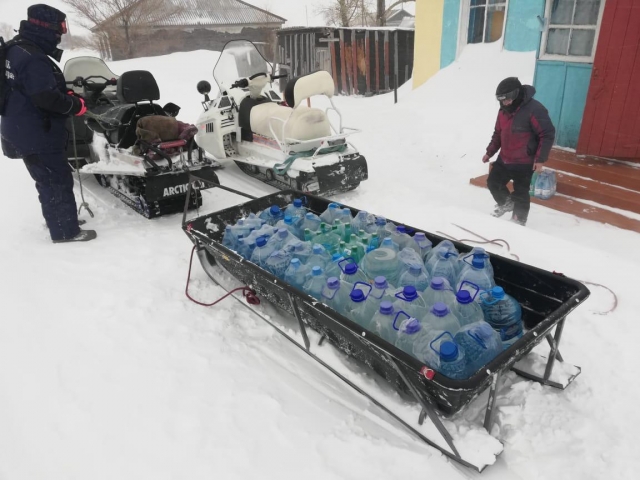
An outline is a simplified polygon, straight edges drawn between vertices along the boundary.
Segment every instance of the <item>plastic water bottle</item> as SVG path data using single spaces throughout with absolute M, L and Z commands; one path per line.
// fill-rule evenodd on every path
M 319 266 L 323 269 L 326 267 L 327 263 L 331 260 L 331 256 L 322 245 L 318 244 L 314 244 L 312 247 L 312 253 L 308 258 L 307 262 L 311 267 L 315 266 Z
M 269 244 L 273 245 L 276 250 L 287 248 L 288 246 L 293 244 L 297 244 L 300 240 L 287 229 L 285 228 L 280 228 L 275 235 L 272 236 L 268 241 Z M 290 247 L 293 249 L 293 246 Z
M 440 357 L 440 368 L 439 373 L 452 379 L 461 380 L 467 378 L 467 369 L 465 356 L 465 352 L 453 341 L 443 341 L 440 345 L 439 355 Z
M 266 223 L 274 227 L 278 221 L 283 219 L 284 215 L 280 208 L 276 205 L 272 205 L 272 206 L 266 209 L 260 213 L 259 218 L 266 221 Z
M 332 276 L 327 278 L 326 282 L 321 294 L 321 300 L 337 312 L 341 313 L 342 307 L 346 301 L 345 299 L 349 294 L 352 287 L 351 285 L 341 281 L 338 277 Z
M 357 232 L 361 230 L 368 231 L 371 224 L 375 224 L 375 217 L 367 212 L 361 209 L 356 215 L 351 222 L 351 228 Z
M 463 289 L 467 289 L 475 296 L 478 290 L 484 291 L 489 290 L 495 286 L 495 283 L 493 277 L 485 266 L 485 259 L 480 255 L 474 255 L 470 267 L 462 271 L 458 279 L 457 290 Z
M 409 242 L 408 247 L 413 249 L 419 255 L 421 259 L 423 264 L 432 248 L 432 243 L 426 236 L 425 232 L 416 232 L 413 237 L 413 242 Z
M 313 243 L 321 244 L 328 252 L 333 253 L 337 252 L 341 239 L 338 233 L 335 232 L 323 222 L 321 223 L 319 233 L 313 237 Z
M 371 289 L 371 286 L 367 283 L 357 282 L 352 288 L 345 302 L 341 307 L 342 311 L 341 313 L 348 318 L 363 327 L 368 329 L 370 318 L 363 318 L 363 312 L 367 296 Z
M 447 280 L 442 277 L 433 277 L 428 288 L 423 292 L 423 297 L 427 306 L 430 307 L 439 302 L 445 303 L 447 305 L 451 308 L 455 305 L 456 301 L 455 295 L 452 290 Z
M 484 321 L 484 315 L 479 302 L 474 301 L 474 298 L 469 291 L 464 289 L 458 291 L 456 294 L 456 301 L 452 309 L 452 311 L 460 323 L 461 327 L 481 321 Z
M 310 242 L 297 241 L 299 243 L 291 243 L 292 251 L 292 257 L 299 259 L 302 264 L 307 264 L 308 259 L 312 254 L 312 246 Z
M 319 217 L 321 221 L 329 224 L 333 224 L 334 220 L 340 215 L 341 209 L 340 205 L 334 202 L 330 203 L 325 211 Z
M 459 254 L 453 243 L 449 240 L 443 240 L 430 251 L 427 256 L 427 260 L 425 261 L 425 265 L 429 273 L 431 274 L 432 266 L 429 265 L 437 260 L 438 254 L 439 249 L 444 248 L 449 252 L 456 258 L 458 258 Z
M 366 253 L 361 262 L 361 266 L 368 277 L 373 278 L 380 276 L 384 276 L 390 284 L 396 284 L 398 279 L 399 263 L 398 253 L 393 247 L 390 239 L 384 239 L 379 248 Z
M 460 324 L 457 318 L 451 312 L 448 306 L 441 302 L 436 302 L 430 309 L 421 322 L 430 328 L 430 329 L 435 330 L 447 331 L 455 335 L 460 328 Z
M 522 337 L 523 333 L 522 313 L 520 304 L 512 297 L 506 294 L 502 287 L 497 286 L 486 292 L 481 292 L 481 307 L 483 311 L 485 321 L 491 325 L 491 327 L 499 333 L 504 349 L 508 348 L 520 338 Z
M 347 258 L 339 262 L 340 267 L 342 271 L 340 278 L 345 281 L 353 285 L 355 285 L 357 282 L 368 283 L 368 279 L 365 273 L 360 270 L 355 262 L 351 258 Z
M 445 248 L 442 247 L 437 250 L 437 253 L 426 266 L 429 274 L 433 277 L 443 277 L 448 281 L 450 285 L 455 285 L 456 283 L 458 271 L 457 272 L 456 255 Z
M 238 254 L 240 254 L 244 259 L 250 260 L 252 253 L 256 246 L 256 240 L 249 238 L 245 238 L 247 239 L 242 239 L 238 241 L 237 250 Z
M 255 213 L 251 212 L 244 220 L 247 225 L 251 228 L 257 229 L 261 227 L 265 222 L 256 215 Z
M 467 377 L 471 376 L 503 351 L 502 343 L 497 332 L 495 332 L 489 324 L 483 321 L 479 321 L 462 327 L 455 336 L 455 342 L 464 350 L 467 364 Z
M 388 282 L 384 276 L 375 277 L 374 282 L 367 297 L 365 306 L 363 312 L 363 316 L 366 318 L 371 319 L 379 309 L 381 303 L 385 301 L 392 303 L 395 299 L 394 294 L 395 288 L 391 285 Z
M 400 263 L 399 273 L 397 274 L 401 275 L 407 271 L 408 271 L 411 266 L 418 266 L 428 275 L 426 268 L 423 263 L 422 259 L 416 251 L 411 248 L 405 247 L 400 250 L 398 254 L 398 258 Z
M 393 305 L 390 301 L 382 301 L 380 304 L 378 309 L 369 322 L 368 330 L 390 343 L 395 344 L 397 334 L 393 327 L 393 322 L 395 318 L 395 311 Z
M 555 172 L 548 170 L 543 170 L 538 176 L 536 180 L 535 189 L 535 196 L 540 199 L 547 200 L 551 198 L 555 193 L 555 189 L 556 179 Z
M 463 275 L 466 270 L 471 268 L 472 259 L 476 257 L 482 258 L 484 261 L 484 267 L 487 271 L 491 278 L 494 278 L 494 272 L 493 267 L 491 263 L 489 254 L 481 247 L 473 247 L 471 251 L 468 254 L 464 255 L 461 254 L 458 258 L 458 260 L 461 264 L 459 270 L 459 277 Z
M 313 266 L 311 270 L 311 275 L 307 279 L 303 286 L 304 292 L 312 296 L 318 300 L 322 301 L 322 292 L 324 287 L 326 283 L 326 277 L 324 273 L 322 268 L 318 266 Z
M 256 240 L 256 246 L 251 255 L 250 261 L 259 266 L 264 268 L 264 263 L 274 250 L 273 245 L 267 244 L 267 239 L 264 237 L 258 237 Z
M 222 245 L 232 250 L 236 250 L 236 239 L 234 235 L 233 236 L 232 226 L 230 225 L 226 225 L 225 230 L 223 234 Z
M 289 215 L 290 214 L 285 214 L 284 218 L 276 223 L 275 227 L 279 229 L 284 228 L 291 232 L 294 236 L 298 237 L 298 231 L 294 223 L 294 218 Z
M 381 241 L 389 236 L 389 232 L 386 230 L 387 220 L 383 217 L 377 217 L 375 221 L 375 227 L 371 233 L 377 233 Z
M 392 325 L 393 329 L 397 332 L 396 335 L 395 346 L 400 349 L 413 356 L 413 347 L 415 343 L 420 341 L 420 338 L 426 334 L 426 328 L 418 319 L 407 314 L 407 312 L 397 310 L 395 306 L 397 312 Z
M 325 272 L 328 277 L 333 277 L 331 276 L 339 277 L 342 273 L 339 263 L 345 258 L 339 253 L 334 253 L 330 262 L 328 262 L 325 268 Z
M 427 307 L 422 297 L 413 286 L 404 286 L 395 293 L 394 307 L 397 312 L 402 311 L 412 317 L 419 318 L 423 318 L 428 312 Z
M 305 229 L 307 229 L 311 232 L 317 232 L 319 229 L 322 222 L 319 216 L 311 212 L 307 212 L 304 217 L 299 227 L 299 233 L 302 240 Z
M 303 205 L 303 200 L 299 198 L 295 198 L 292 203 L 287 206 L 284 213 L 286 218 L 287 215 L 291 217 L 294 224 L 302 220 L 305 216 L 307 210 Z
M 292 258 L 288 268 L 287 269 L 284 276 L 284 280 L 291 285 L 301 290 L 302 290 L 307 278 L 311 273 L 311 267 L 302 263 L 298 258 Z
M 420 292 L 424 292 L 430 284 L 429 279 L 425 272 L 424 273 L 422 264 L 417 265 L 411 265 L 407 271 L 401 275 L 398 284 L 402 287 L 409 285 L 413 286 Z
M 284 279 L 285 275 L 290 263 L 291 259 L 291 254 L 284 249 L 278 249 L 271 253 L 268 258 L 264 262 L 264 268 L 271 273 L 280 279 Z
M 390 234 L 389 238 L 391 238 L 394 242 L 398 244 L 400 249 L 407 248 L 407 247 L 411 248 L 413 241 L 412 237 L 406 233 L 405 227 L 401 225 L 397 225 L 395 231 Z

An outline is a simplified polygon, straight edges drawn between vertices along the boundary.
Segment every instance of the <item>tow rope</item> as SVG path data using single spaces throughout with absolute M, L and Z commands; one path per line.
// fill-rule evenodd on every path
M 75 160 L 76 172 L 79 184 L 80 190 L 81 199 L 82 201 L 78 210 L 77 214 L 79 216 L 82 209 L 85 208 L 89 214 L 91 218 L 94 218 L 94 215 L 84 197 L 82 179 L 80 174 L 79 159 L 77 152 L 76 138 L 75 127 L 74 119 L 71 119 L 71 123 L 73 140 L 73 144 Z
M 278 175 L 285 175 L 292 165 L 297 158 L 301 158 L 313 156 L 316 151 L 315 149 L 302 152 L 297 152 L 287 158 L 284 162 L 276 164 L 273 168 L 274 172 Z M 343 144 L 325 148 L 318 151 L 318 154 L 322 155 L 330 153 L 341 152 L 345 150 L 347 146 L 346 144 Z

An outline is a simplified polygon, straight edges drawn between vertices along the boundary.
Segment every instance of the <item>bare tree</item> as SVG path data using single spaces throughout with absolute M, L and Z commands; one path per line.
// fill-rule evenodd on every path
M 377 0 L 376 24 L 379 26 L 383 26 L 386 24 L 386 20 L 389 16 L 393 9 L 397 6 L 401 4 L 411 2 L 415 2 L 415 0 L 399 0 L 395 1 L 388 7 L 386 7 L 386 0 Z
M 82 20 L 82 25 L 96 33 L 103 39 L 108 39 L 109 48 L 119 50 L 127 59 L 136 56 L 136 41 L 149 32 L 152 26 L 182 11 L 182 9 L 169 0 L 63 0 Z
M 369 8 L 370 0 L 334 0 L 332 3 L 326 6 L 319 7 L 316 11 L 323 16 L 329 25 L 345 27 L 355 26 L 359 22 L 366 23 L 366 18 L 370 15 Z
M 14 35 L 15 34 L 12 26 L 6 23 L 2 22 L 0 22 L 0 37 L 2 37 L 6 41 L 10 40 Z

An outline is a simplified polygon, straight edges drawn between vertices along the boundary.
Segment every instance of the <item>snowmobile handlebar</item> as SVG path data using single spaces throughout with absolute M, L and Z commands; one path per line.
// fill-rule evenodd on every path
M 113 86 L 117 85 L 117 79 L 115 78 L 108 79 L 108 78 L 98 75 L 90 75 L 92 76 L 85 77 L 77 76 L 74 80 L 65 82 L 67 85 L 71 85 L 75 87 L 80 87 L 84 88 L 88 91 L 96 93 L 100 93 L 108 86 Z M 92 79 L 100 79 L 105 81 L 103 82 L 96 82 Z
M 243 78 L 238 80 L 232 84 L 230 88 L 248 88 L 249 84 L 249 81 L 262 76 L 269 76 L 271 81 L 278 80 L 276 79 L 286 78 L 289 74 L 272 75 L 262 72 L 263 73 L 258 73 L 251 76 L 247 78 Z

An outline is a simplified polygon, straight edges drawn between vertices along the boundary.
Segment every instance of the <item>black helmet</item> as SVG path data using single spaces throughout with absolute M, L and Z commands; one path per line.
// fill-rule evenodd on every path
M 57 9 L 45 4 L 37 4 L 29 7 L 27 13 L 29 23 L 55 31 L 61 35 L 67 33 L 66 14 Z
M 497 100 L 501 102 L 505 100 L 515 100 L 518 96 L 522 85 L 517 77 L 508 77 L 500 82 L 496 90 L 496 96 Z

